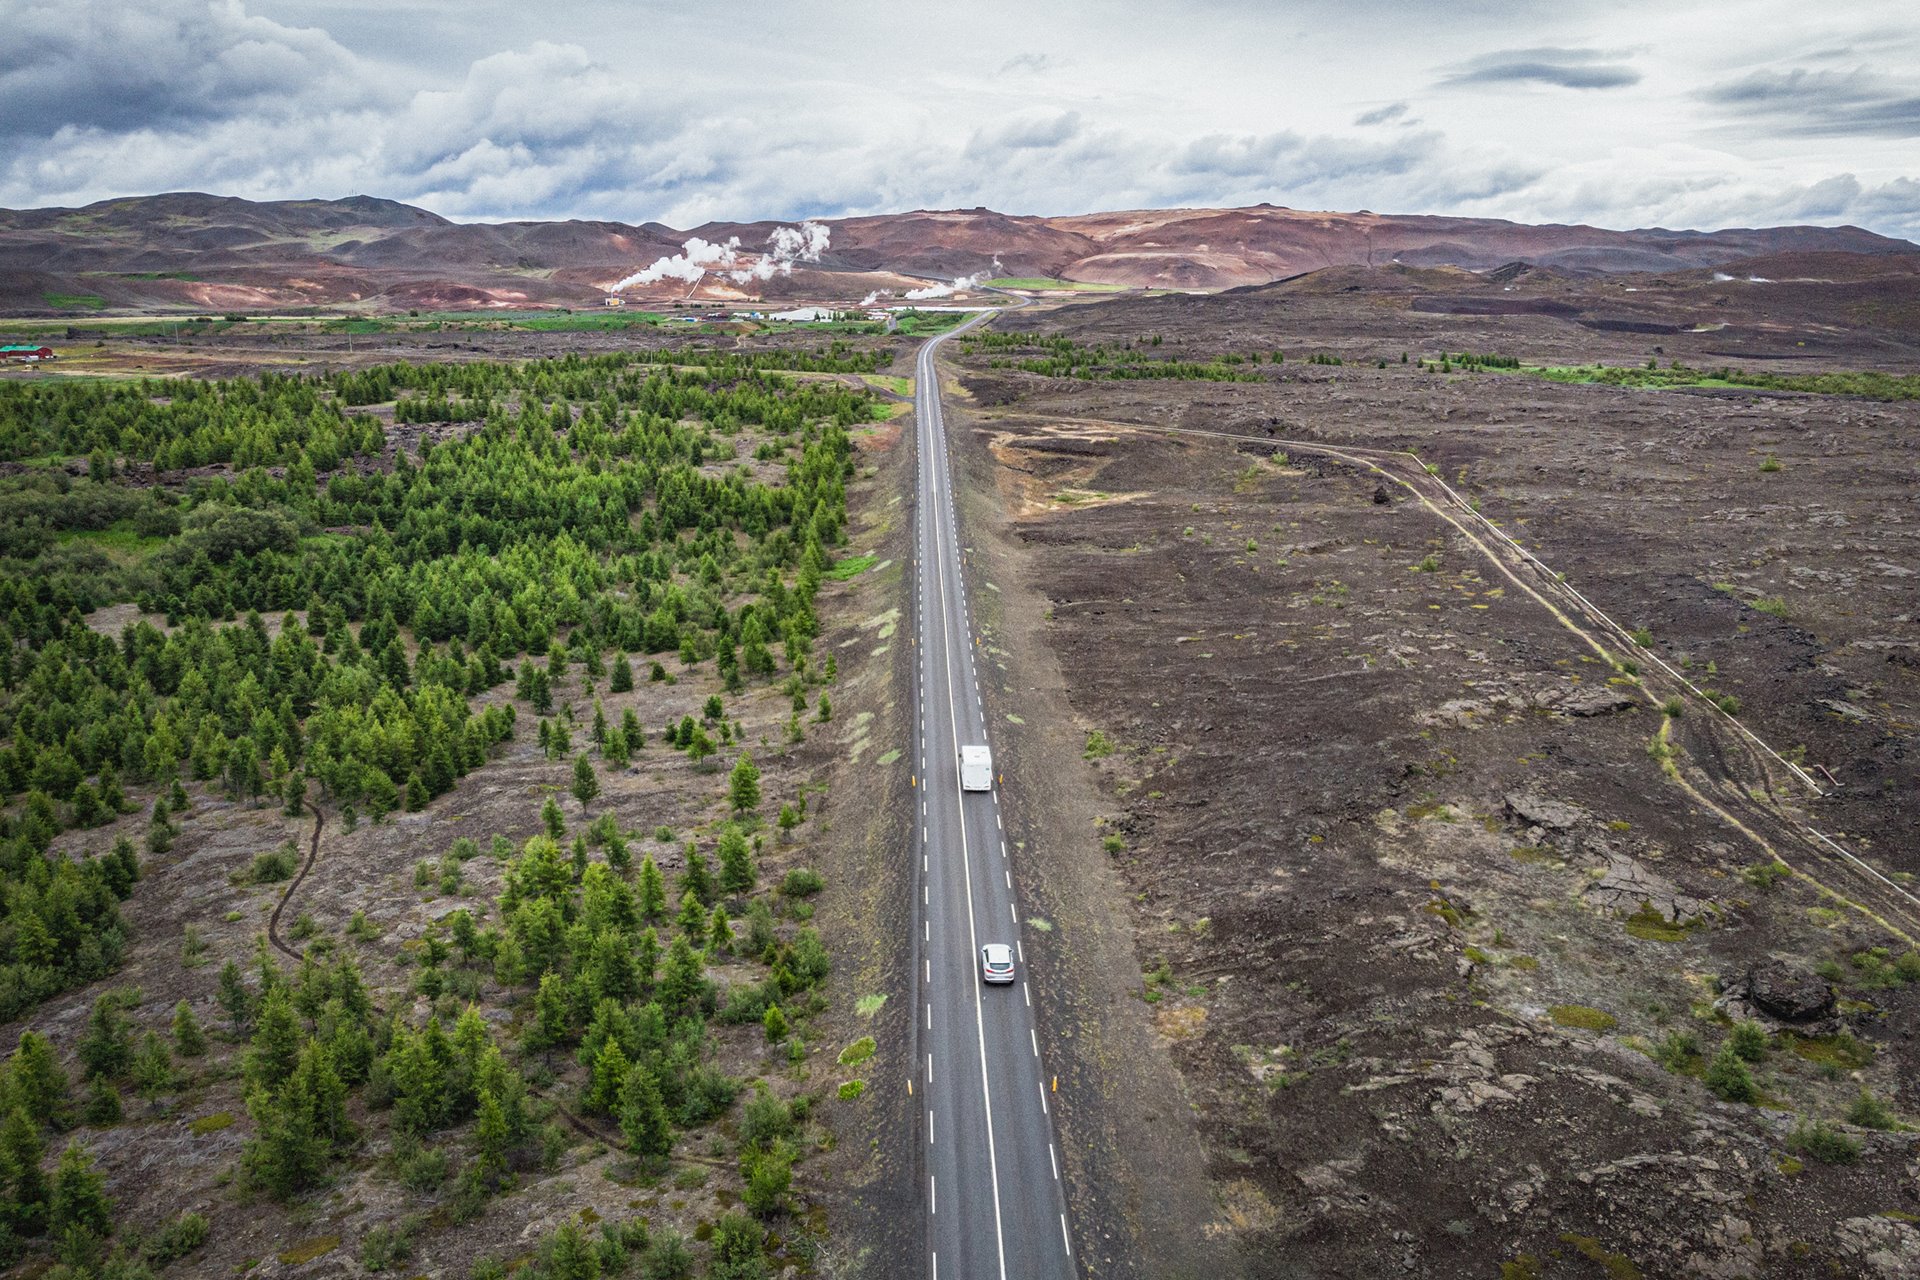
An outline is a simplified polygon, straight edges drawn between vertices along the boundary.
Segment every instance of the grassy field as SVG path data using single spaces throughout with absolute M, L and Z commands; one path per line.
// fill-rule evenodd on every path
M 997 278 L 985 282 L 989 287 L 1018 290 L 1064 290 L 1094 292 L 1125 292 L 1126 286 L 1116 284 L 1074 281 L 1053 278 L 1031 277 Z
M 105 529 L 95 530 L 70 530 L 57 533 L 56 540 L 61 543 L 77 543 L 94 547 L 115 561 L 124 564 L 138 564 L 167 543 L 168 539 L 163 536 L 144 536 L 135 531 L 130 522 L 121 521 Z
M 1527 366 L 1520 372 L 1556 382 L 1650 388 L 1707 387 L 1777 390 L 1819 394 L 1848 395 L 1883 401 L 1920 399 L 1920 375 L 1900 375 L 1871 371 L 1843 371 L 1803 374 L 1756 373 L 1730 367 L 1706 370 L 1675 363 L 1665 368 L 1590 366 Z

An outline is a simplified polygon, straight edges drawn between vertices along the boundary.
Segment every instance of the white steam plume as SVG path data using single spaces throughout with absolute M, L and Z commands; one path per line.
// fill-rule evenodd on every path
M 932 285 L 906 292 L 903 296 L 908 301 L 936 299 L 949 296 L 957 292 L 977 287 L 983 277 L 978 274 L 959 277 L 950 283 Z
M 612 286 L 610 292 L 618 293 L 631 286 L 652 284 L 671 277 L 694 285 L 704 276 L 709 268 L 729 268 L 738 258 L 739 238 L 733 237 L 724 244 L 711 243 L 699 237 L 694 237 L 686 241 L 680 254 L 661 258 L 642 270 L 619 281 Z
M 794 262 L 816 262 L 829 244 L 830 229 L 821 223 L 803 222 L 797 227 L 776 227 L 767 240 L 769 247 L 749 266 L 734 269 L 742 256 L 739 237 L 730 237 L 723 245 L 695 237 L 686 241 L 680 254 L 659 258 L 646 268 L 615 283 L 609 291 L 617 293 L 636 285 L 650 285 L 665 279 L 678 279 L 690 285 L 698 283 L 710 270 L 723 272 L 735 283 L 743 284 L 791 274 Z
M 741 284 L 772 279 L 775 275 L 790 276 L 795 262 L 817 262 L 829 243 L 831 230 L 821 223 L 804 222 L 797 227 L 777 227 L 768 238 L 769 247 L 751 267 L 729 273 L 731 280 Z

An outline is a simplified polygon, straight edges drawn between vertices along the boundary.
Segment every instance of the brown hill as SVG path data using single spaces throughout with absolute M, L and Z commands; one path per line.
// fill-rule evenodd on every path
M 711 274 L 694 290 L 676 279 L 635 293 L 636 300 L 678 297 L 854 299 L 874 289 L 983 273 L 1160 288 L 1213 289 L 1260 285 L 1334 267 L 1540 271 L 1575 277 L 1636 272 L 1683 273 L 1727 267 L 1769 279 L 1863 280 L 1885 276 L 1895 262 L 1920 263 L 1917 246 L 1854 228 L 1787 227 L 1706 232 L 1523 224 L 1491 219 L 1301 211 L 1264 205 L 1241 209 L 1134 210 L 1061 217 L 1013 216 L 979 208 L 827 220 L 832 243 L 817 267 L 740 287 Z M 17 314 L 76 308 L 256 308 L 354 305 L 369 308 L 435 305 L 440 298 L 480 306 L 591 305 L 610 283 L 678 250 L 692 234 L 714 242 L 737 236 L 748 252 L 765 243 L 776 222 L 712 223 L 684 232 L 661 225 L 579 221 L 456 224 L 422 209 L 363 195 L 342 200 L 255 202 L 192 192 L 105 201 L 79 209 L 0 210 L 0 310 Z

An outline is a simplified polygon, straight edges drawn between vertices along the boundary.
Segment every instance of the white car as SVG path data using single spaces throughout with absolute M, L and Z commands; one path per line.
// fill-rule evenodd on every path
M 981 947 L 982 977 L 984 982 L 998 984 L 1012 984 L 1015 980 L 1015 964 L 1013 949 L 1004 944 L 990 943 Z

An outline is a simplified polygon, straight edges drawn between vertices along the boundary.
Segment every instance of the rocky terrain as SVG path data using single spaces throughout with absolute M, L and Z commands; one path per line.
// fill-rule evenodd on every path
M 1914 577 L 1920 525 L 1915 403 L 1697 384 L 1664 388 L 1569 384 L 1437 358 L 1444 352 L 1502 353 L 1532 367 L 1738 364 L 1777 373 L 1920 369 L 1908 280 L 1856 260 L 1793 260 L 1773 283 L 1695 271 L 1609 284 L 1520 272 L 1504 280 L 1425 270 L 1335 271 L 1213 299 L 1124 300 L 1004 316 L 995 327 L 1032 343 L 969 347 L 956 372 L 969 412 L 952 416 L 977 497 L 964 511 L 997 678 L 987 698 L 1020 787 L 1008 796 L 1031 898 L 1058 923 L 1058 945 L 1036 959 L 1054 1028 L 1112 1056 L 1157 1091 L 1128 1095 L 1150 1129 L 1190 1118 L 1200 1134 L 1213 1203 L 1188 1241 L 1231 1244 L 1239 1269 L 1253 1276 L 1901 1276 L 1920 1268 L 1913 1037 L 1920 1016 L 1916 742 L 1920 716 Z M 1121 358 L 1199 360 L 1237 381 L 1075 378 L 1020 369 L 1065 337 L 1095 370 Z M 1179 1255 L 1182 1222 L 1148 1182 L 1088 1207 L 1113 1232 Z M 1068 1141 L 1089 1165 L 1152 1159 L 1138 1134 L 1106 1132 L 1090 1078 L 1061 1104 Z M 1122 974 L 1084 886 L 1112 876 L 1134 963 Z M 1152 1083 L 1163 1050 L 1179 1081 Z

